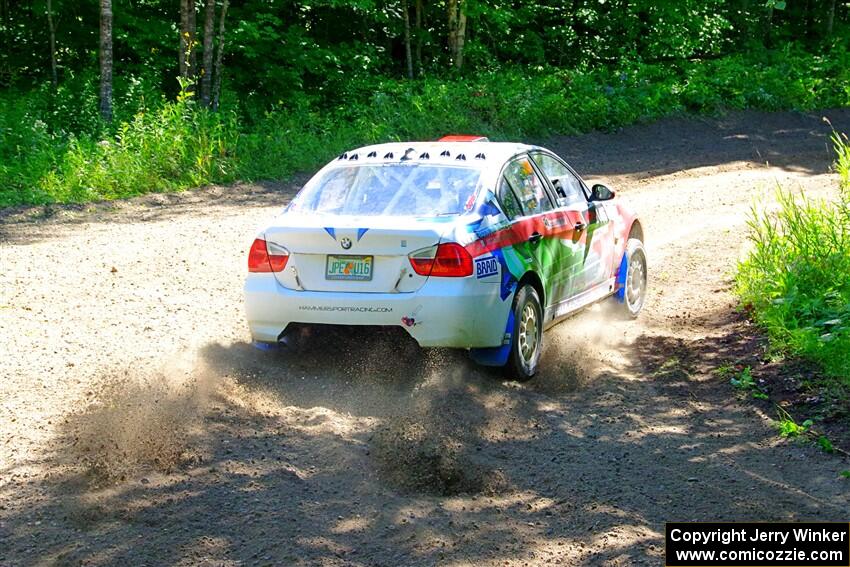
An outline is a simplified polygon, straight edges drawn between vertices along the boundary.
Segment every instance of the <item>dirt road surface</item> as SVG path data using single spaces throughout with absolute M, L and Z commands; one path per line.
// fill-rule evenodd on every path
M 850 112 L 843 110 L 807 114 L 738 112 L 719 119 L 672 119 L 620 131 L 547 141 L 590 179 L 608 181 L 644 217 L 652 293 L 639 321 L 613 321 L 603 309 L 592 309 L 547 333 L 542 375 L 527 384 L 510 383 L 471 364 L 462 351 L 421 351 L 402 334 L 344 331 L 320 334 L 302 354 L 263 353 L 252 348 L 242 314 L 241 289 L 248 248 L 257 228 L 289 200 L 294 186 L 237 186 L 84 207 L 5 213 L 0 232 L 0 565 L 538 565 L 660 565 L 665 520 L 848 520 L 850 481 L 839 476 L 847 461 L 777 437 L 770 408 L 739 397 L 715 370 L 728 363 L 759 364 L 765 344 L 735 310 L 731 273 L 745 243 L 745 216 L 755 197 L 771 198 L 776 184 L 828 196 L 836 184 L 825 114 L 839 130 L 850 131 Z

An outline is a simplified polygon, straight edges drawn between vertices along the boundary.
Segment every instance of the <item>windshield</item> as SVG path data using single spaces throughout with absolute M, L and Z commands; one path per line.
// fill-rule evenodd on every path
M 472 208 L 481 173 L 477 168 L 424 164 L 383 164 L 379 165 L 354 165 L 331 169 L 309 182 L 293 201 L 290 210 L 328 214 L 359 216 L 435 216 L 460 214 Z

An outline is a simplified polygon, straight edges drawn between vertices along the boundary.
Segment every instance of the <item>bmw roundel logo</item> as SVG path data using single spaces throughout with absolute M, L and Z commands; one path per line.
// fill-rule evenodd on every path
M 351 248 L 352 244 L 352 242 L 349 238 L 345 237 L 341 239 L 340 243 L 342 248 L 347 250 Z

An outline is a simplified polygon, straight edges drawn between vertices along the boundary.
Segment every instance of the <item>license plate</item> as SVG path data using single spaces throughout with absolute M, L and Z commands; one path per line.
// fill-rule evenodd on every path
M 370 281 L 372 278 L 373 256 L 332 255 L 328 255 L 326 263 L 326 280 L 335 280 Z

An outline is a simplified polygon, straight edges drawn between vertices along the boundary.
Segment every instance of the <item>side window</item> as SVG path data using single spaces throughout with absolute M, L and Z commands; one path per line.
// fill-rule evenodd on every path
M 563 207 L 586 204 L 586 199 L 580 181 L 570 170 L 557 160 L 550 156 L 545 154 L 535 154 L 533 158 L 535 162 L 547 178 L 551 181 L 557 195 L 558 206 Z
M 522 210 L 516 196 L 504 176 L 501 179 L 497 196 L 502 206 L 505 213 L 510 220 L 522 215 Z
M 543 183 L 534 170 L 529 158 L 523 157 L 508 164 L 505 173 L 506 178 L 515 191 L 526 214 L 532 215 L 547 212 L 554 208 L 544 188 Z

